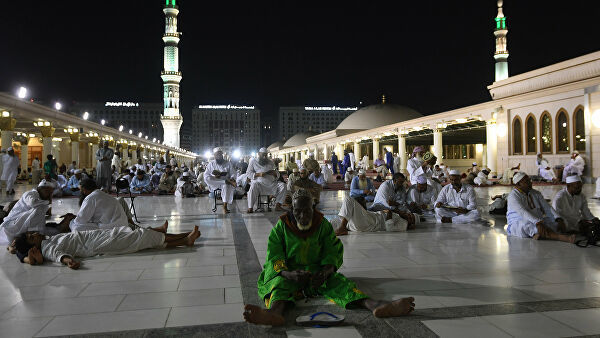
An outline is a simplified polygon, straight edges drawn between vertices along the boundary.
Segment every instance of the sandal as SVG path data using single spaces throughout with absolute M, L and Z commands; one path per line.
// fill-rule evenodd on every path
M 331 313 L 327 312 L 318 312 L 308 316 L 300 316 L 296 318 L 296 324 L 300 326 L 307 326 L 319 328 L 324 328 L 332 326 L 337 326 L 344 322 L 345 317 L 341 315 L 335 315 Z

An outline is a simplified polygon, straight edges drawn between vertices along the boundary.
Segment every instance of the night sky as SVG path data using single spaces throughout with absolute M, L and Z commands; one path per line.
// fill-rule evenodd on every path
M 494 19 L 497 13 L 495 0 L 447 1 L 395 1 L 397 8 L 384 1 L 218 1 L 180 0 L 179 31 L 183 32 L 180 48 L 180 66 L 183 76 L 181 92 L 184 120 L 196 104 L 252 104 L 261 108 L 266 117 L 276 117 L 278 106 L 297 105 L 365 105 L 379 101 L 381 94 L 386 94 L 390 102 L 411 106 L 425 115 L 490 100 L 486 87 L 494 81 Z M 131 0 L 125 1 L 13 1 L 4 4 L 0 17 L 2 40 L 0 71 L 0 90 L 14 93 L 20 84 L 28 87 L 35 98 L 47 101 L 116 101 L 161 102 L 164 17 L 161 0 Z M 509 72 L 513 75 L 599 50 L 598 25 L 599 1 L 580 0 L 560 1 L 505 0 L 504 10 L 508 26 Z

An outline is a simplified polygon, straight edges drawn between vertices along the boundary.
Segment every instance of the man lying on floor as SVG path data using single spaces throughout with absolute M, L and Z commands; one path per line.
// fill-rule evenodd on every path
M 335 232 L 337 236 L 347 235 L 349 231 L 364 232 L 389 231 L 405 231 L 408 229 L 414 229 L 416 219 L 413 214 L 400 211 L 393 211 L 385 209 L 377 212 L 367 210 L 364 200 L 362 204 L 356 199 L 346 195 L 338 215 L 341 219 L 341 225 Z
M 438 195 L 435 206 L 435 211 L 437 222 L 448 223 L 468 223 L 480 221 L 480 215 L 477 209 L 474 188 L 470 185 L 461 183 L 461 173 L 457 170 L 450 170 L 449 175 L 451 184 L 444 186 Z
M 357 306 L 369 309 L 377 317 L 391 317 L 407 315 L 414 310 L 414 298 L 404 298 L 390 302 L 373 300 L 357 289 L 356 284 L 337 272 L 343 261 L 343 243 L 335 236 L 332 226 L 322 214 L 313 209 L 312 196 L 304 190 L 299 190 L 293 196 L 292 211 L 282 216 L 269 234 L 266 260 L 264 268 L 258 280 L 258 295 L 265 303 L 266 309 L 250 304 L 245 306 L 244 318 L 249 323 L 278 326 L 286 324 L 282 313 L 296 301 L 307 296 L 323 296 L 343 307 Z
M 36 232 L 27 232 L 15 240 L 17 255 L 21 262 L 33 265 L 43 264 L 44 260 L 63 264 L 72 269 L 78 269 L 82 263 L 75 261 L 75 257 L 92 257 L 98 255 L 115 255 L 131 253 L 150 248 L 171 248 L 181 246 L 193 246 L 195 241 L 201 236 L 197 225 L 192 232 L 177 234 L 167 234 L 167 223 L 161 227 L 152 229 L 139 228 L 133 231 L 127 227 L 119 227 L 108 230 L 100 230 L 78 231 L 48 237 Z
M 513 182 L 516 186 L 510 193 L 507 198 L 507 235 L 517 237 L 539 239 L 548 239 L 562 241 L 572 243 L 575 241 L 575 235 L 565 235 L 558 232 L 565 232 L 566 227 L 564 222 L 552 207 L 545 200 L 540 192 L 532 188 L 532 183 L 530 177 L 526 174 L 522 172 L 518 172 L 513 177 Z

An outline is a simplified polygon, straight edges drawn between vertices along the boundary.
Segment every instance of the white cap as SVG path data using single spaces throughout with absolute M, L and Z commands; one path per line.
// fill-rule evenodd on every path
M 184 171 L 182 175 L 185 177 L 190 176 L 190 173 L 188 171 Z
M 526 176 L 528 176 L 525 173 L 521 172 L 517 172 L 513 177 L 513 183 L 516 184 L 520 181 Z
M 263 147 L 259 149 L 258 153 L 266 153 L 268 152 L 267 149 L 268 148 Z
M 82 170 L 80 169 L 76 169 L 75 171 L 74 169 L 74 174 L 81 174 L 82 172 Z
M 419 175 L 417 178 L 417 183 L 420 184 L 425 184 L 427 183 L 427 179 L 425 175 Z
M 218 147 L 216 147 L 213 149 L 213 153 L 222 152 L 223 152 L 222 148 Z
M 7 150 L 8 151 L 10 151 L 15 150 L 11 147 L 8 147 Z
M 358 175 L 366 175 L 366 171 L 364 169 L 360 169 L 358 173 Z
M 472 164 L 473 166 L 477 166 L 477 162 L 473 162 Z
M 566 183 L 568 184 L 570 183 L 581 182 L 581 178 L 577 175 L 566 176 Z
M 55 185 L 51 182 L 44 179 L 43 180 L 42 179 L 38 185 L 38 188 L 48 187 L 53 188 L 55 188 Z
M 573 154 L 579 154 L 579 151 L 575 150 L 574 152 L 573 150 Z M 13 148 L 8 148 L 11 149 Z
M 455 169 L 451 169 L 450 171 L 449 169 L 449 175 L 456 175 L 461 176 L 461 172 L 460 171 Z

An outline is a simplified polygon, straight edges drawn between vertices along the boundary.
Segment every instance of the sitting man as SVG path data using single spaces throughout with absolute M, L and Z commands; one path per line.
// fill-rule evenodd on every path
M 566 230 L 566 226 L 564 222 L 552 207 L 545 200 L 540 192 L 532 188 L 532 183 L 530 177 L 526 174 L 522 172 L 517 172 L 513 178 L 513 182 L 516 186 L 509 194 L 507 198 L 507 235 L 517 237 L 538 239 L 548 239 L 574 243 L 575 239 L 575 235 L 566 235 L 558 233 Z
M 350 188 L 352 182 L 354 178 L 355 177 L 356 177 L 354 170 L 352 168 L 348 168 L 344 176 L 345 188 Z
M 310 153 L 308 158 L 304 160 L 303 165 L 303 167 L 307 169 L 309 172 L 309 174 L 311 174 L 319 170 L 319 164 L 314 158 L 314 153 Z
M 247 304 L 243 315 L 246 321 L 254 324 L 278 326 L 285 325 L 284 311 L 303 295 L 308 296 L 324 296 L 342 307 L 357 306 L 369 309 L 377 317 L 391 317 L 407 315 L 414 310 L 414 298 L 410 297 L 389 302 L 373 300 L 357 289 L 356 284 L 335 271 L 341 267 L 343 259 L 343 243 L 335 236 L 332 226 L 322 214 L 313 209 L 312 196 L 304 190 L 300 190 L 293 195 L 293 210 L 282 216 L 272 230 L 268 240 L 267 253 L 264 269 L 258 279 L 258 291 L 260 299 L 264 301 L 267 309 L 263 309 L 256 305 Z
M 62 197 L 69 181 L 66 177 L 66 175 L 65 171 L 62 171 L 57 174 L 56 179 L 52 179 L 50 175 L 45 175 L 44 179 L 49 182 L 53 183 L 55 185 L 55 189 L 53 193 L 53 197 Z
M 509 194 L 505 193 L 501 195 L 496 195 L 491 197 L 492 202 L 489 206 L 489 214 L 506 215 L 507 213 L 507 199 L 508 195 Z
M 290 194 L 294 194 L 297 190 L 301 189 L 305 189 L 312 195 L 315 205 L 320 202 L 320 194 L 322 190 L 322 186 L 317 183 L 309 178 L 308 171 L 306 168 L 301 168 L 298 178 L 293 180 L 293 184 L 289 185 L 290 189 Z
M 173 173 L 171 165 L 166 165 L 165 170 L 159 181 L 158 190 L 159 195 L 163 195 L 167 194 L 174 193 L 177 182 L 177 180 Z
M 477 209 L 476 204 L 475 192 L 472 186 L 461 183 L 461 173 L 457 170 L 450 170 L 449 177 L 451 183 L 443 187 L 439 194 L 435 204 L 435 211 L 437 222 L 448 223 L 466 223 L 475 222 L 480 220 L 480 215 Z
M 39 232 L 44 234 L 51 235 L 69 231 L 68 223 L 72 218 L 65 217 L 66 221 L 62 222 L 58 227 L 56 224 L 46 224 L 45 218 L 50 206 L 52 194 L 55 186 L 50 182 L 44 179 L 39 183 L 38 188 L 25 192 L 4 219 L 0 227 L 4 232 L 9 243 L 19 236 L 29 231 Z
M 504 185 L 510 185 L 515 174 L 519 172 L 520 170 L 520 163 L 517 164 L 519 165 L 509 168 L 505 169 L 505 170 L 501 179 L 499 182 Z
M 74 175 L 70 177 L 66 185 L 63 189 L 63 195 L 68 196 L 79 196 L 80 194 L 80 183 L 82 179 L 82 172 L 79 168 L 74 170 Z
M 371 208 L 372 211 L 388 210 L 403 211 L 407 211 L 407 190 L 405 186 L 406 178 L 402 173 L 394 173 L 392 180 L 388 180 L 381 184 L 376 193 L 373 204 Z
M 177 179 L 177 182 L 174 195 L 181 198 L 191 198 L 196 197 L 197 188 L 196 184 L 192 181 L 190 171 L 185 171 L 187 172 L 183 172 L 182 176 Z
M 565 182 L 567 176 L 576 175 L 580 176 L 584 174 L 583 173 L 585 166 L 585 160 L 580 156 L 579 152 L 575 150 L 572 154 L 571 158 L 568 164 L 564 167 L 562 181 Z
M 376 160 L 374 162 L 374 168 L 378 175 L 379 176 L 377 177 L 384 181 L 388 173 L 388 169 L 386 163 L 383 159 L 381 153 Z
M 369 211 L 365 209 L 365 205 L 362 204 L 356 199 L 346 196 L 338 215 L 341 219 L 341 225 L 335 232 L 337 236 L 347 235 L 349 231 L 364 232 L 387 231 L 404 231 L 408 229 L 414 229 L 416 219 L 414 215 L 410 213 L 405 213 L 401 211 L 393 211 L 386 209 L 379 211 Z
M 427 179 L 425 175 L 420 175 L 417 179 L 417 184 L 410 187 L 407 194 L 408 206 L 409 210 L 414 213 L 419 214 L 427 213 L 432 215 L 435 204 L 437 197 L 435 189 L 431 186 L 427 184 Z
M 473 180 L 474 184 L 480 186 L 493 185 L 493 182 L 488 181 L 488 175 L 490 174 L 490 170 L 487 168 L 483 168 L 477 175 Z
M 321 186 L 321 187 L 325 187 L 326 181 L 324 176 L 321 172 L 320 169 L 317 169 L 317 170 L 310 174 L 309 179 Z
M 92 257 L 98 255 L 115 255 L 131 253 L 150 248 L 171 248 L 181 246 L 193 246 L 195 241 L 201 236 L 197 225 L 192 232 L 177 234 L 168 234 L 166 224 L 162 227 L 150 229 L 140 228 L 132 230 L 126 227 L 118 227 L 108 231 L 103 230 L 79 231 L 47 237 L 37 232 L 33 233 L 29 232 L 20 236 L 15 242 L 18 257 L 22 263 L 27 263 L 31 265 L 38 265 L 43 264 L 44 260 L 63 264 L 72 269 L 78 269 L 82 264 L 74 259 L 76 257 Z
M 289 176 L 294 170 L 298 170 L 299 169 L 297 164 L 295 162 L 294 156 L 290 156 L 290 160 L 286 163 L 285 168 L 286 171 Z
M 252 158 L 248 166 L 247 174 L 251 179 L 251 185 L 248 194 L 248 208 L 247 213 L 254 213 L 254 206 L 257 205 L 259 195 L 275 196 L 276 207 L 275 211 L 285 211 L 281 206 L 285 199 L 286 188 L 285 183 L 278 180 L 280 174 L 279 173 L 274 163 L 267 156 L 268 151 L 264 147 L 259 150 L 257 158 Z
M 144 193 L 151 193 L 153 189 L 152 188 L 149 175 L 148 177 L 143 170 L 138 170 L 135 177 L 132 180 L 130 185 L 130 189 L 132 193 L 137 193 L 135 194 Z
M 367 202 L 373 202 L 375 197 L 375 189 L 371 179 L 366 176 L 366 172 L 363 168 L 359 170 L 359 175 L 354 177 L 351 183 L 350 190 L 350 196 L 355 198 L 359 197 L 363 197 Z
M 208 186 L 211 192 L 213 192 L 217 189 L 221 189 L 221 196 L 223 204 L 223 213 L 226 214 L 230 212 L 227 206 L 234 202 L 233 201 L 235 189 L 237 185 L 235 178 L 234 180 L 235 171 L 233 166 L 230 161 L 224 158 L 222 149 L 216 146 L 213 150 L 214 159 L 208 165 L 204 173 L 204 181 Z
M 544 158 L 540 163 L 539 168 L 539 176 L 541 176 L 544 180 L 548 182 L 556 183 L 559 181 L 558 180 L 554 171 L 549 164 Z
M 567 186 L 559 191 L 554 197 L 552 203 L 553 208 L 565 223 L 567 232 L 580 232 L 584 233 L 587 228 L 594 222 L 600 222 L 597 217 L 594 217 L 587 206 L 587 200 L 582 191 L 583 184 L 580 177 L 575 175 L 567 176 L 566 180 Z

